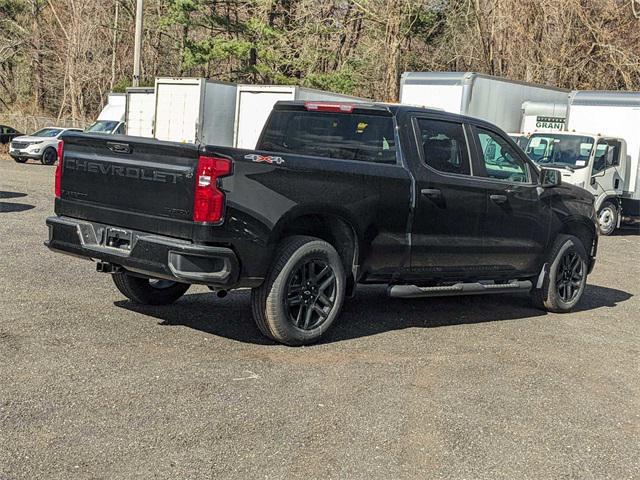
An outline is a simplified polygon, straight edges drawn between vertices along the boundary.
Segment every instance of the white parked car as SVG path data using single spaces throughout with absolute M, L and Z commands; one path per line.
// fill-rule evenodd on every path
M 26 135 L 14 138 L 11 142 L 9 148 L 9 154 L 17 163 L 24 163 L 29 159 L 34 159 L 39 160 L 45 165 L 53 165 L 57 159 L 57 149 L 58 139 L 61 134 L 66 131 L 75 131 L 82 132 L 83 129 L 73 128 L 46 127 L 37 131 L 30 135 Z

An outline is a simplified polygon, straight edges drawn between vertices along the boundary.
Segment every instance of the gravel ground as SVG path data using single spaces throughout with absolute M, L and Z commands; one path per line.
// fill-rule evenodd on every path
M 3 157 L 0 164 L 0 479 L 163 479 L 238 478 L 453 479 L 640 478 L 640 386 L 639 379 L 640 235 L 631 230 L 601 240 L 599 258 L 578 311 L 561 316 L 532 310 L 525 295 L 410 300 L 388 299 L 383 288 L 361 288 L 324 344 L 296 349 L 273 344 L 261 338 L 251 319 L 248 292 L 238 291 L 221 300 L 198 286 L 173 307 L 137 307 L 122 298 L 107 275 L 96 273 L 93 263 L 49 252 L 42 244 L 46 236 L 45 219 L 52 211 L 53 168 L 30 163 L 21 166 Z

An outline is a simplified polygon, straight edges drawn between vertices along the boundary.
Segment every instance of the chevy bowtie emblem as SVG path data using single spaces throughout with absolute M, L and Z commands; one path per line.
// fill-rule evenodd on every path
M 247 154 L 244 158 L 251 161 L 259 163 L 264 163 L 280 165 L 284 164 L 285 160 L 281 157 L 277 156 L 269 156 L 254 154 Z

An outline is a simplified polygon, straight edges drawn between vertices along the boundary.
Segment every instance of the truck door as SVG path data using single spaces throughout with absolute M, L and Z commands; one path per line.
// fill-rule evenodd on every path
M 591 181 L 584 187 L 591 192 L 597 199 L 601 197 L 621 195 L 623 193 L 624 173 L 621 163 L 621 159 L 622 141 L 614 139 L 600 139 L 596 145 L 593 162 L 591 170 Z
M 473 138 L 478 155 L 477 175 L 484 177 L 487 203 L 486 219 L 483 224 L 484 252 L 486 262 L 491 265 L 491 269 L 502 276 L 508 276 L 509 272 L 520 275 L 527 274 L 535 275 L 541 257 L 545 251 L 551 215 L 548 204 L 540 200 L 538 190 L 537 173 L 525 158 L 525 155 L 498 132 L 484 127 L 473 126 Z
M 484 179 L 474 178 L 469 145 L 468 131 L 463 123 L 446 118 L 419 114 L 411 120 L 415 140 L 409 143 L 417 147 L 414 151 L 406 152 L 406 158 L 415 177 L 415 208 L 411 234 L 411 273 L 413 277 L 434 278 L 441 274 L 448 278 L 457 275 L 461 278 L 473 277 L 482 271 L 485 260 L 482 255 L 482 229 L 486 206 L 486 187 Z

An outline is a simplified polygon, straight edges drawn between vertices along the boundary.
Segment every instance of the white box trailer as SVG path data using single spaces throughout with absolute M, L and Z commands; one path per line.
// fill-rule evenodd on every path
M 522 105 L 522 122 L 520 131 L 525 134 L 530 134 L 536 132 L 546 132 L 561 131 L 565 130 L 567 109 L 568 107 L 568 97 L 565 102 L 560 103 L 550 102 L 545 102 L 525 101 Z
M 449 112 L 467 115 L 483 119 L 497 125 L 505 131 L 514 133 L 520 131 L 522 119 L 522 104 L 527 101 L 566 103 L 569 91 L 564 89 L 510 80 L 498 77 L 470 72 L 406 72 L 401 76 L 400 91 L 400 103 L 442 109 Z
M 275 103 L 282 100 L 306 100 L 329 101 L 362 102 L 367 100 L 360 98 L 329 92 L 297 86 L 259 85 L 238 85 L 234 128 L 235 132 L 234 141 L 234 147 L 251 149 L 255 148 L 258 139 Z
M 233 146 L 234 134 L 234 124 L 236 100 L 236 84 L 209 80 L 202 78 L 157 78 L 155 84 L 155 116 L 154 139 L 188 143 L 202 143 L 212 145 Z
M 571 132 L 588 132 L 592 134 L 623 139 L 626 143 L 626 161 L 620 205 L 623 219 L 632 220 L 640 218 L 640 92 L 594 91 L 577 91 L 570 94 L 567 116 L 567 130 Z
M 154 88 L 146 87 L 132 87 L 126 89 L 126 109 L 125 118 L 127 135 L 142 137 L 153 138 L 153 133 L 155 113 L 155 92 Z

